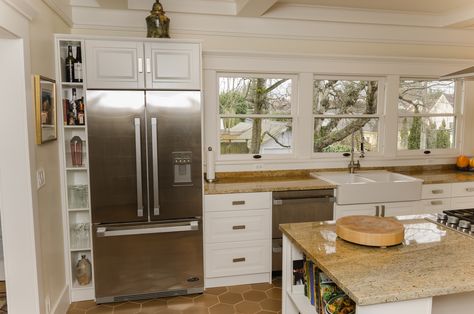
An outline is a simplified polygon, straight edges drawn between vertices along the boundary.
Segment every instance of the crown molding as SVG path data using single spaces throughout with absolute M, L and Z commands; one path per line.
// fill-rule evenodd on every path
M 172 22 L 170 33 L 234 37 L 245 37 L 321 41 L 358 42 L 395 44 L 432 45 L 466 47 L 474 47 L 474 30 L 403 26 L 395 25 L 379 25 L 356 23 L 340 23 L 321 21 L 293 20 L 261 17 L 257 18 L 201 14 L 169 13 Z M 108 30 L 128 32 L 145 32 L 146 28 L 145 23 L 146 12 L 135 10 L 109 10 L 94 8 L 76 7 L 73 11 L 73 28 L 77 30 Z
M 42 0 L 45 4 L 49 6 L 69 27 L 73 27 L 72 10 L 72 9 L 69 3 L 66 5 L 62 5 L 58 3 L 58 0 Z M 72 12 L 65 12 L 68 7 L 71 11 Z
M 185 13 L 204 14 L 227 15 L 235 15 L 236 11 L 236 4 L 234 1 L 210 0 L 160 0 L 167 13 L 173 12 L 174 13 Z M 128 8 L 132 10 L 140 10 L 148 12 L 151 10 L 154 0 L 128 0 Z
M 32 21 L 35 16 L 37 15 L 37 11 L 28 3 L 22 0 L 0 0 L 1 1 L 2 1 L 19 13 L 23 16 L 30 21 Z

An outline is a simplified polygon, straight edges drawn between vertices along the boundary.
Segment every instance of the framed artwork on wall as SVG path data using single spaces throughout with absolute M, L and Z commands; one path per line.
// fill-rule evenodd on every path
M 57 121 L 56 98 L 56 84 L 55 80 L 38 75 L 34 75 L 34 97 L 36 121 L 36 143 L 40 144 L 57 139 Z

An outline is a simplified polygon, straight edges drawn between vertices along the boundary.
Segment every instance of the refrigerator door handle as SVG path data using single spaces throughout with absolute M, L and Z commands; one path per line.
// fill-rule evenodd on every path
M 191 221 L 183 224 L 163 225 L 165 226 L 148 227 L 144 228 L 114 227 L 113 230 L 108 230 L 107 227 L 98 227 L 96 233 L 98 237 L 123 236 L 134 235 L 155 234 L 164 233 L 179 232 L 194 231 L 199 230 L 199 221 Z
M 137 217 L 143 217 L 143 208 L 142 185 L 142 177 L 141 154 L 141 139 L 140 122 L 140 118 L 134 118 L 135 134 L 135 139 L 136 161 L 136 166 L 137 188 Z
M 153 200 L 154 204 L 153 209 L 154 207 L 153 215 L 156 216 L 160 215 L 159 195 L 159 191 L 158 168 L 158 158 L 157 135 L 157 118 L 151 118 L 152 138 L 152 156 L 153 190 Z

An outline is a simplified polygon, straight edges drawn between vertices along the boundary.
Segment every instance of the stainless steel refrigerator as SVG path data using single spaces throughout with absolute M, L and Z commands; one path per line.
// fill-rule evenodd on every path
M 97 303 L 101 303 L 176 295 L 198 293 L 203 291 L 202 206 L 201 119 L 200 91 L 108 91 L 88 90 L 87 95 L 87 108 L 89 151 L 95 294 Z

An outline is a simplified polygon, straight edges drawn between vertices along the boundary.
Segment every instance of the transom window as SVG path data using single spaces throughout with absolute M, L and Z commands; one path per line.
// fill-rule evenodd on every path
M 313 83 L 313 117 L 314 121 L 313 148 L 313 153 L 329 153 L 350 152 L 352 143 L 352 134 L 354 134 L 355 146 L 355 151 L 360 151 L 363 143 L 364 150 L 370 152 L 379 152 L 379 138 L 380 118 L 378 102 L 379 84 L 379 80 L 344 79 L 334 78 L 330 79 L 322 78 L 316 78 Z
M 291 154 L 293 150 L 293 122 L 294 114 L 293 97 L 295 81 L 294 77 L 283 75 L 258 75 L 220 74 L 218 78 L 219 116 L 219 129 L 220 151 L 221 155 L 235 154 L 240 155 L 250 154 L 254 155 L 267 154 Z
M 455 84 L 454 80 L 431 80 L 409 79 L 401 79 L 399 89 L 398 114 L 398 149 L 403 151 L 424 150 L 443 150 L 455 148 L 456 113 Z

